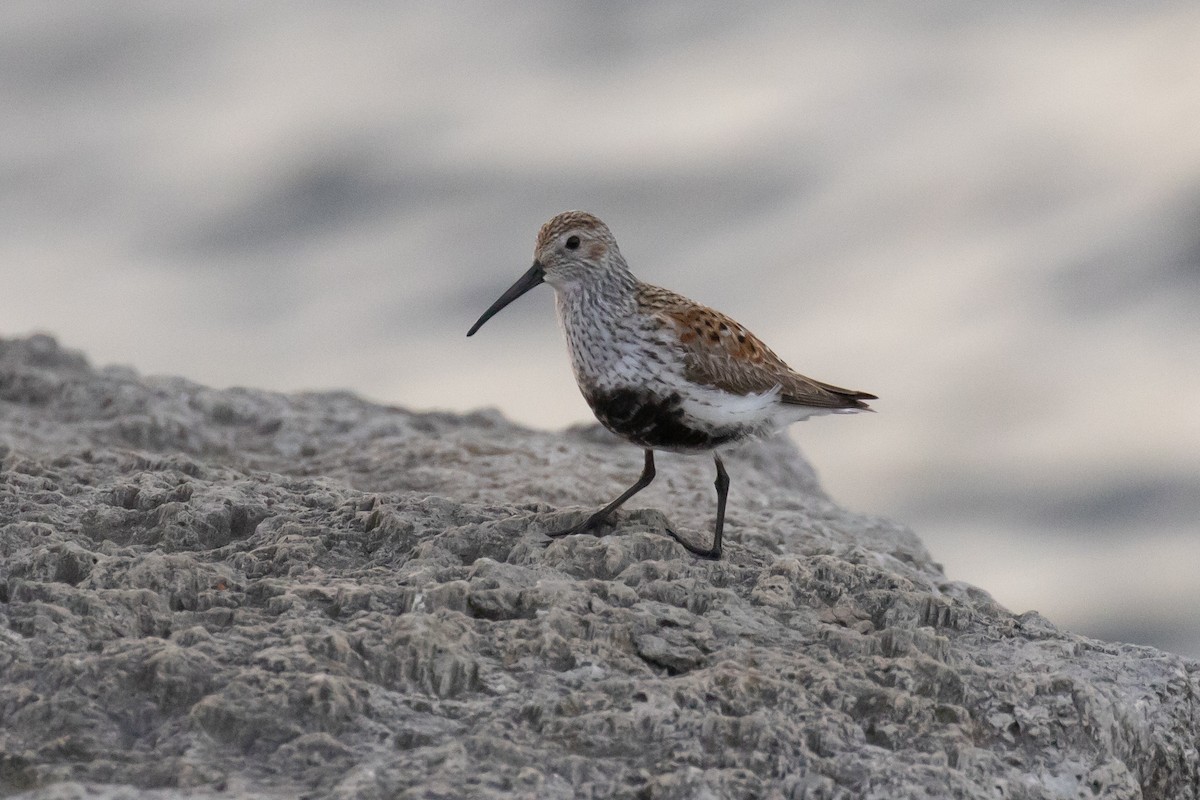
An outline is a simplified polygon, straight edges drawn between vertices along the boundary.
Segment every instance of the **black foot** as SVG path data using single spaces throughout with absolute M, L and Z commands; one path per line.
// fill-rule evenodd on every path
M 722 552 L 721 548 L 719 544 L 709 549 L 704 549 L 698 548 L 688 542 L 668 527 L 665 532 L 692 554 L 698 557 L 710 560 L 719 560 L 721 556 Z
M 589 533 L 597 537 L 605 535 L 601 530 L 608 518 L 598 514 L 594 514 L 581 523 L 565 530 L 545 533 L 544 535 L 552 539 L 576 534 Z
M 564 536 L 570 536 L 576 534 L 591 534 L 595 536 L 603 536 L 608 535 L 602 529 L 609 518 L 592 515 L 579 524 L 565 530 L 557 530 L 545 535 L 550 541 L 546 542 L 541 547 L 550 547 L 552 541 Z M 684 549 L 696 557 L 713 561 L 718 561 L 721 557 L 721 545 L 704 549 L 697 547 L 669 528 L 665 528 L 661 531 L 683 545 Z

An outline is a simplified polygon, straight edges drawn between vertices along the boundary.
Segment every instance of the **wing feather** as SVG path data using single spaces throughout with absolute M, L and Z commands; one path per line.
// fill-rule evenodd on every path
M 794 371 L 756 336 L 739 323 L 729 317 L 662 288 L 642 284 L 639 288 L 639 301 L 643 308 L 655 314 L 675 331 L 685 354 L 687 379 L 697 383 L 741 396 L 780 389 L 780 401 L 785 404 L 832 409 L 870 409 L 863 400 L 876 399 L 874 395 L 842 388 L 808 378 Z

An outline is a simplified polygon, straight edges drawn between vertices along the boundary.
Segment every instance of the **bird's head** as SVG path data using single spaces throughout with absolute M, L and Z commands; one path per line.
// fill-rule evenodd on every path
M 489 319 L 514 300 L 542 282 L 548 283 L 560 292 L 593 281 L 601 282 L 616 276 L 628 275 L 628 270 L 611 232 L 602 221 L 590 213 L 578 211 L 568 211 L 556 215 L 544 224 L 538 234 L 532 267 L 489 308 L 470 329 L 467 335 L 471 336 Z
M 598 218 L 586 212 L 568 211 L 557 215 L 545 223 L 539 231 L 535 248 L 535 264 L 540 264 L 544 272 L 544 280 L 556 288 L 564 288 L 572 284 L 602 278 L 604 272 L 610 268 L 610 254 L 618 252 L 616 242 L 607 226 Z

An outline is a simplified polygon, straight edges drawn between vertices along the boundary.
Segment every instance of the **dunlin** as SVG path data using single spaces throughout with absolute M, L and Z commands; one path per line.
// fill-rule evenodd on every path
M 571 529 L 549 534 L 553 537 L 586 532 L 602 535 L 601 526 L 615 510 L 655 478 L 654 449 L 682 452 L 713 451 L 716 471 L 717 510 L 712 547 L 699 549 L 668 529 L 668 533 L 694 555 L 719 559 L 729 479 L 719 453 L 722 447 L 748 438 L 768 435 L 792 423 L 816 415 L 870 410 L 865 401 L 876 396 L 823 383 L 796 373 L 745 327 L 719 312 L 634 277 L 607 226 L 592 214 L 569 210 L 550 219 L 538 233 L 533 266 L 492 304 L 468 331 L 468 337 L 508 304 L 544 281 L 555 289 L 558 314 L 579 388 L 598 420 L 609 430 L 644 449 L 644 469 L 639 479 L 614 501 Z

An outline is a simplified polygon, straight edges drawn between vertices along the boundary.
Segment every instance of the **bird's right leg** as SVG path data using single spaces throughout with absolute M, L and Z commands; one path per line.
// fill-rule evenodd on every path
M 582 523 L 564 531 L 547 533 L 548 537 L 559 537 L 578 533 L 591 532 L 598 536 L 603 534 L 596 533 L 595 529 L 602 523 L 618 508 L 633 496 L 650 484 L 656 475 L 652 449 L 646 449 L 644 467 L 643 471 L 639 479 L 614 501 L 592 515 Z
M 730 481 L 720 456 L 714 453 L 714 458 L 717 474 L 714 484 L 717 494 L 717 510 L 713 544 L 709 549 L 704 550 L 690 544 L 673 531 L 667 528 L 667 533 L 694 555 L 711 560 L 719 560 L 722 552 L 722 537 L 728 491 Z

